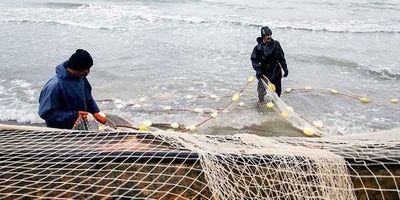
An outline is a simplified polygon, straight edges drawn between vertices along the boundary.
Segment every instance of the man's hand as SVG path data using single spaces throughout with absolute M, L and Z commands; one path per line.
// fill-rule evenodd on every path
M 288 76 L 288 72 L 289 73 L 287 68 L 282 70 L 284 70 L 284 75 L 282 76 L 287 77 Z
M 88 114 L 89 114 L 89 112 L 83 111 L 78 111 L 78 118 L 81 117 L 82 119 L 86 119 Z
M 103 124 L 105 124 L 107 120 L 106 114 L 102 112 L 97 112 L 99 113 L 94 113 L 93 115 L 95 119 L 99 122 Z

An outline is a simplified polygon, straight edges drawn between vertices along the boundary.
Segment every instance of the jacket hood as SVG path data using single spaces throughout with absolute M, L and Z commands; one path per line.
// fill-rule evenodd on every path
M 74 77 L 70 76 L 67 70 L 66 66 L 68 61 L 66 61 L 62 63 L 57 66 L 56 67 L 56 71 L 55 69 L 57 77 L 61 78 L 62 79 L 72 78 Z

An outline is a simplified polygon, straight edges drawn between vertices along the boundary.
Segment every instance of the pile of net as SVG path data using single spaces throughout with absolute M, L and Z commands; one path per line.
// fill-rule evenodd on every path
M 110 127 L 101 131 L 97 131 L 74 130 L 28 129 L 3 126 L 0 130 L 0 197 L 7 199 L 36 199 L 40 198 L 69 199 L 346 199 L 400 199 L 399 185 L 400 177 L 400 140 L 398 136 L 399 130 L 389 133 L 371 135 L 322 138 L 267 137 L 245 134 L 225 136 L 210 136 L 157 130 L 148 132 Z

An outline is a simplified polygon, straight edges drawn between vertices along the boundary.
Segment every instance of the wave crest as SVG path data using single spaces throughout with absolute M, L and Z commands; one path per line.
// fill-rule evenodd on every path
M 377 66 L 365 65 L 343 59 L 334 58 L 323 56 L 308 56 L 304 57 L 303 56 L 296 58 L 296 59 L 302 62 L 310 62 L 310 60 L 315 63 L 321 64 L 324 65 L 334 65 L 360 71 L 367 74 L 380 78 L 385 79 L 400 80 L 400 74 L 397 73 L 392 70 L 389 69 L 382 66 Z
M 67 21 L 47 20 L 39 20 L 19 19 L 11 20 L 13 19 L 9 20 L 5 20 L 1 22 L 5 23 L 9 23 L 24 24 L 46 24 L 63 26 L 76 27 L 87 29 L 97 30 L 101 30 L 120 31 L 125 29 L 123 27 L 111 26 L 90 24 L 76 23 L 71 21 Z
M 81 3 L 76 3 L 60 2 L 47 2 L 42 4 L 45 5 L 43 6 L 50 8 L 64 8 L 71 9 L 76 8 L 89 7 L 89 4 Z
M 52 3 L 48 2 L 46 8 L 5 9 L 0 12 L 0 17 L 3 23 L 20 21 L 25 22 L 33 21 L 35 23 L 49 23 L 83 27 L 87 28 L 112 30 L 116 28 L 126 30 L 130 30 L 133 24 L 146 22 L 151 23 L 161 23 L 163 24 L 174 23 L 224 25 L 239 26 L 245 29 L 249 27 L 262 27 L 267 21 L 269 26 L 275 29 L 282 29 L 306 31 L 331 32 L 338 33 L 400 33 L 400 24 L 398 19 L 374 19 L 356 20 L 344 19 L 340 20 L 332 19 L 325 20 L 297 19 L 266 19 L 262 17 L 248 16 L 217 15 L 211 16 L 196 16 L 178 15 L 155 9 L 146 6 L 126 7 L 106 5 L 94 5 L 75 3 Z M 79 13 L 73 10 L 65 10 L 65 8 L 74 9 L 79 9 Z

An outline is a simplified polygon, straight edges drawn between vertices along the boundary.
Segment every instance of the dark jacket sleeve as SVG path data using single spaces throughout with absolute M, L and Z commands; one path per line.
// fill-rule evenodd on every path
M 86 78 L 84 78 L 85 86 L 85 93 L 86 99 L 87 111 L 91 113 L 96 113 L 100 111 L 96 103 L 91 94 L 92 88 L 90 84 Z
M 259 49 L 259 45 L 256 45 L 253 50 L 251 55 L 251 59 L 253 68 L 256 72 L 256 74 L 257 76 L 262 74 L 261 67 L 261 50 Z
M 277 42 L 277 47 L 279 50 L 278 56 L 278 60 L 281 65 L 281 67 L 284 68 L 282 69 L 286 71 L 287 69 L 287 65 L 283 49 L 281 48 L 283 47 L 281 47 L 279 42 Z
M 62 111 L 60 103 L 61 101 L 60 89 L 58 85 L 53 83 L 48 83 L 41 92 L 39 100 L 39 116 L 47 122 L 51 124 L 63 125 L 68 124 L 73 124 L 76 120 L 78 116 L 78 115 L 77 111 Z

